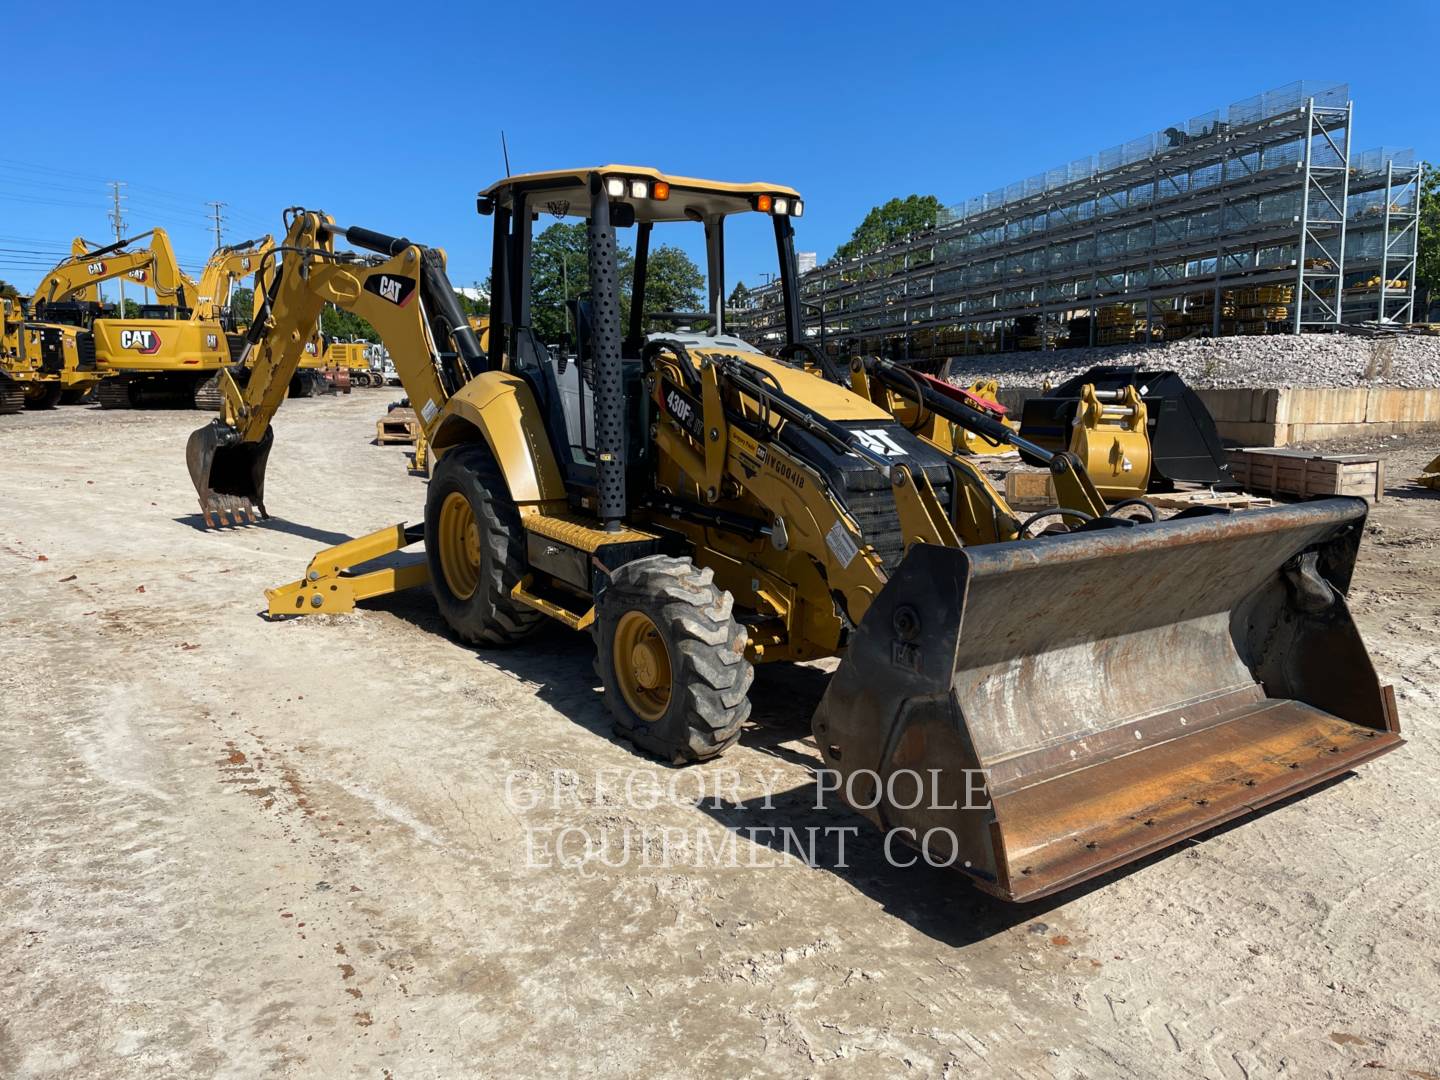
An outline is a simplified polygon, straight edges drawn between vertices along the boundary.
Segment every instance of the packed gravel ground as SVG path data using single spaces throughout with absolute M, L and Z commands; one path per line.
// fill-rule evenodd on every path
M 1015 353 L 959 358 L 953 362 L 950 374 L 957 382 L 992 376 L 1003 386 L 1037 386 L 1056 384 L 1101 364 L 1137 365 L 1154 370 L 1176 370 L 1195 388 L 1255 387 L 1365 387 L 1440 388 L 1440 335 L 1396 335 L 1379 338 L 1342 334 L 1309 334 L 1204 338 L 1150 345 L 1118 346 Z
M 198 413 L 67 410 L 0 418 L 0 590 L 0 1076 L 29 1078 L 577 1076 L 1257 1077 L 1440 1076 L 1440 735 L 1440 498 L 1407 482 L 1440 447 L 1440 436 L 1386 443 L 1391 492 L 1375 510 L 1351 599 L 1379 670 L 1395 686 L 1409 745 L 1318 792 L 1043 904 L 1017 909 L 986 899 L 943 871 L 889 866 L 878 835 L 828 833 L 811 866 L 766 829 L 858 826 L 843 810 L 815 811 L 808 719 L 827 678 L 823 667 L 764 671 L 755 684 L 755 724 L 724 760 L 692 771 L 659 767 L 612 738 L 583 638 L 560 632 L 510 653 L 481 653 L 446 638 L 424 590 L 374 603 L 355 615 L 271 623 L 259 617 L 265 587 L 297 578 L 317 547 L 419 515 L 425 484 L 406 474 L 402 449 L 368 445 L 389 391 L 357 391 L 347 398 L 287 403 L 279 417 L 269 480 L 270 524 L 220 533 L 200 530 L 182 453 Z

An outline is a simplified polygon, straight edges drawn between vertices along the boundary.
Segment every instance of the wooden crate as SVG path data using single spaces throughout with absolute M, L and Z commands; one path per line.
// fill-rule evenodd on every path
M 376 423 L 376 442 L 382 444 L 402 444 L 415 442 L 420 429 L 418 419 L 413 409 L 404 407 L 391 410 Z
M 1337 495 L 1360 496 L 1373 504 L 1381 499 L 1384 486 L 1384 468 L 1382 459 L 1373 455 L 1321 455 L 1308 451 L 1279 448 L 1249 448 L 1230 451 L 1228 457 L 1232 479 L 1247 491 L 1306 498 Z
M 1057 504 L 1057 499 L 1049 472 L 1014 470 L 1005 475 L 1005 499 L 1014 508 L 1048 508 Z

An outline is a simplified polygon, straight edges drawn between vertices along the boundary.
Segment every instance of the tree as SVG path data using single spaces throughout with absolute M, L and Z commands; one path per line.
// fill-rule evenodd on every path
M 321 331 L 329 339 L 359 339 L 371 342 L 379 342 L 380 338 L 373 326 L 360 316 L 327 304 L 321 315 Z
M 1424 167 L 1424 181 L 1420 199 L 1418 230 L 1418 258 L 1416 272 L 1418 289 L 1416 310 L 1413 317 L 1419 321 L 1427 321 L 1430 301 L 1440 294 L 1440 171 L 1427 163 Z
M 707 305 L 703 297 L 706 277 L 682 249 L 669 245 L 661 245 L 650 252 L 647 265 L 645 306 L 647 311 L 702 311 Z M 629 302 L 627 286 L 624 307 L 628 312 Z
M 15 286 L 0 278 L 0 297 L 9 298 L 13 299 L 21 295 Z
M 565 305 L 566 299 L 574 299 L 588 291 L 588 244 L 585 222 L 558 222 L 546 228 L 534 239 L 532 247 L 532 263 L 531 316 L 532 326 L 542 342 L 557 342 L 567 337 L 569 324 Z
M 471 290 L 479 295 L 472 297 L 457 290 L 457 300 L 462 312 L 467 316 L 488 316 L 491 310 L 490 299 L 491 289 L 490 276 L 488 275 L 483 285 L 478 282 L 474 283 Z
M 727 307 L 731 309 L 743 310 L 749 308 L 753 302 L 750 290 L 743 282 L 737 282 L 728 300 Z
M 230 308 L 232 316 L 237 323 L 248 324 L 253 316 L 254 299 L 253 288 L 238 287 L 232 292 L 230 300 Z
M 559 222 L 548 227 L 535 238 L 532 247 L 531 322 L 542 342 L 555 342 L 567 339 L 573 328 L 568 324 L 565 301 L 579 298 L 589 293 L 587 228 L 583 222 Z M 663 244 L 649 251 L 645 303 L 647 312 L 704 310 L 705 275 L 681 248 Z M 628 326 L 634 267 L 632 251 L 622 246 L 616 254 L 621 288 L 621 325 Z
M 872 209 L 853 233 L 851 239 L 836 250 L 836 258 L 848 259 L 875 252 L 892 243 L 914 234 L 934 227 L 941 204 L 934 195 L 921 196 L 912 194 L 903 199 L 895 198 Z

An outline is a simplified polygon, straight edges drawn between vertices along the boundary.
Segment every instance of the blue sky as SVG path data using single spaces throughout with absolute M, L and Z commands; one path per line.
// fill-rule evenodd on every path
M 827 257 L 871 206 L 898 194 L 933 193 L 949 204 L 1296 79 L 1348 81 L 1356 105 L 1354 148 L 1413 147 L 1422 158 L 1440 158 L 1433 60 L 1406 51 L 1440 34 L 1440 4 L 1408 5 L 1395 32 L 1351 4 L 1308 3 L 1301 18 L 1251 4 L 1168 5 L 1156 10 L 1064 4 L 806 4 L 668 5 L 314 4 L 298 2 L 225 8 L 222 18 L 166 17 L 166 6 L 23 5 L 5 15 L 6 139 L 0 149 L 0 276 L 27 291 L 76 235 L 107 238 L 110 179 L 125 180 L 130 231 L 163 224 L 186 264 L 202 264 L 213 244 L 206 200 L 223 200 L 227 243 L 280 229 L 280 210 L 297 204 L 447 249 L 457 286 L 485 278 L 490 223 L 474 213 L 474 193 L 502 173 L 498 129 L 505 128 L 516 172 L 618 161 L 718 179 L 789 182 L 808 200 L 797 246 Z M 774 262 L 763 232 L 750 228 L 730 256 L 729 274 L 754 284 Z

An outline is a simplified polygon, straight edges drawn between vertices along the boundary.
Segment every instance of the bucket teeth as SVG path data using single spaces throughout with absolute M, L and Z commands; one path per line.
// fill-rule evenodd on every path
M 266 517 L 263 507 L 257 508 L 251 500 L 245 497 L 211 493 L 206 499 L 202 499 L 200 505 L 204 522 L 207 528 L 224 528 L 257 524 L 260 519 Z

